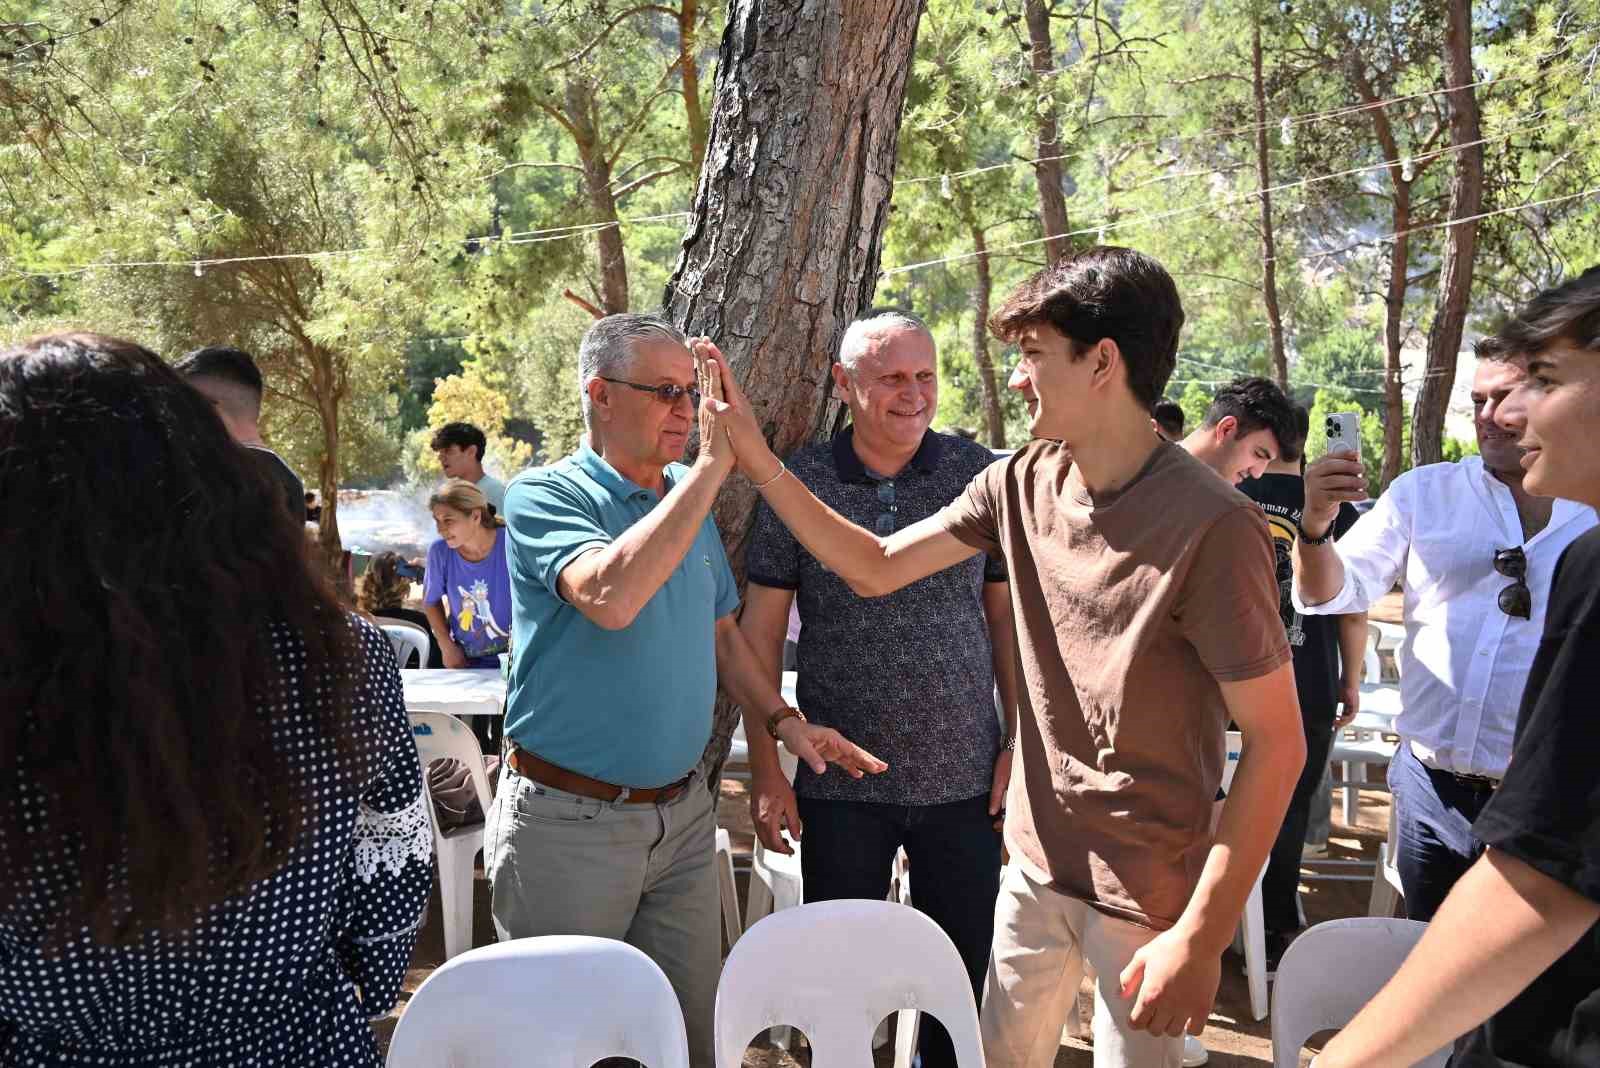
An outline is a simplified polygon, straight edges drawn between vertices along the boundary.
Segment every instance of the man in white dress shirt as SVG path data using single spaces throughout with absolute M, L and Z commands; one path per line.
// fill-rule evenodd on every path
M 1362 465 L 1338 454 L 1325 457 L 1306 469 L 1306 502 L 1295 552 L 1295 607 L 1308 615 L 1364 612 L 1403 580 L 1406 636 L 1399 650 L 1403 710 L 1396 727 L 1404 742 L 1388 772 L 1397 829 L 1397 861 L 1409 917 L 1426 922 L 1483 849 L 1470 828 L 1507 769 L 1520 697 L 1540 641 L 1554 566 L 1567 545 L 1598 522 L 1593 509 L 1570 501 L 1533 496 L 1524 489 L 1517 435 L 1496 425 L 1495 413 L 1526 373 L 1511 362 L 1485 361 L 1477 366 L 1472 391 L 1479 456 L 1419 468 L 1401 475 L 1337 545 L 1326 539 L 1340 502 L 1364 497 Z

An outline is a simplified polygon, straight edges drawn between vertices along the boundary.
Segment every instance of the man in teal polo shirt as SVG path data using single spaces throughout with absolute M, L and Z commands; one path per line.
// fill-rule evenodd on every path
M 718 890 L 713 863 L 717 784 L 695 769 L 709 738 L 718 683 L 744 707 L 748 730 L 771 729 L 819 774 L 830 760 L 855 777 L 886 766 L 830 729 L 812 726 L 782 702 L 737 626 L 738 591 L 709 509 L 735 459 L 711 406 L 701 404 L 698 372 L 684 336 L 652 315 L 614 315 L 599 321 L 584 335 L 578 375 L 589 438 L 574 455 L 515 479 L 505 495 L 515 648 L 505 727 L 509 744 L 500 787 L 487 822 L 484 851 L 495 921 L 502 938 L 581 933 L 625 940 L 647 953 L 666 972 L 683 1006 L 693 1064 L 713 1064 L 712 1017 L 720 957 Z M 692 467 L 680 463 L 698 408 L 702 446 Z

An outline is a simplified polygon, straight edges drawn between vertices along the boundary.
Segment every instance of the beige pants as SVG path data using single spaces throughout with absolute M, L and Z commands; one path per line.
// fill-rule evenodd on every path
M 988 1068 L 1047 1068 L 1054 1062 L 1065 1021 L 1078 995 L 1086 960 L 1096 976 L 1093 1030 L 1095 1068 L 1181 1068 L 1182 1040 L 1134 1030 L 1128 1022 L 1134 1001 L 1121 998 L 1118 978 L 1136 951 L 1157 935 L 1155 931 L 1099 913 L 1085 902 L 1062 894 L 1033 880 L 1014 864 L 1007 869 L 997 901 L 994 942 L 981 1013 L 981 1031 Z

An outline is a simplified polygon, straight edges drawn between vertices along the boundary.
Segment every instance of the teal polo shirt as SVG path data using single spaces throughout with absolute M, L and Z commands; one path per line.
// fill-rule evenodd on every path
M 548 467 L 528 471 L 514 479 L 506 491 L 507 549 L 512 592 L 513 650 L 505 729 L 515 744 L 556 765 L 618 786 L 655 787 L 679 780 L 695 766 L 709 740 L 717 684 L 714 624 L 739 606 L 737 587 L 715 524 L 708 515 L 687 554 L 629 627 L 617 631 L 598 627 L 560 596 L 557 580 L 565 566 L 586 549 L 606 546 L 661 503 L 662 498 L 621 475 L 585 443 L 576 453 Z M 689 471 L 684 465 L 672 464 L 663 469 L 667 494 Z

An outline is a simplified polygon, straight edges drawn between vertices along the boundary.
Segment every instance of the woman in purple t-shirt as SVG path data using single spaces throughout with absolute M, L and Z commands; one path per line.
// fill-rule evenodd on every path
M 447 668 L 499 667 L 498 654 L 508 651 L 511 603 L 504 523 L 477 485 L 462 479 L 449 479 L 433 492 L 428 503 L 440 536 L 429 548 L 424 581 L 423 607 Z

